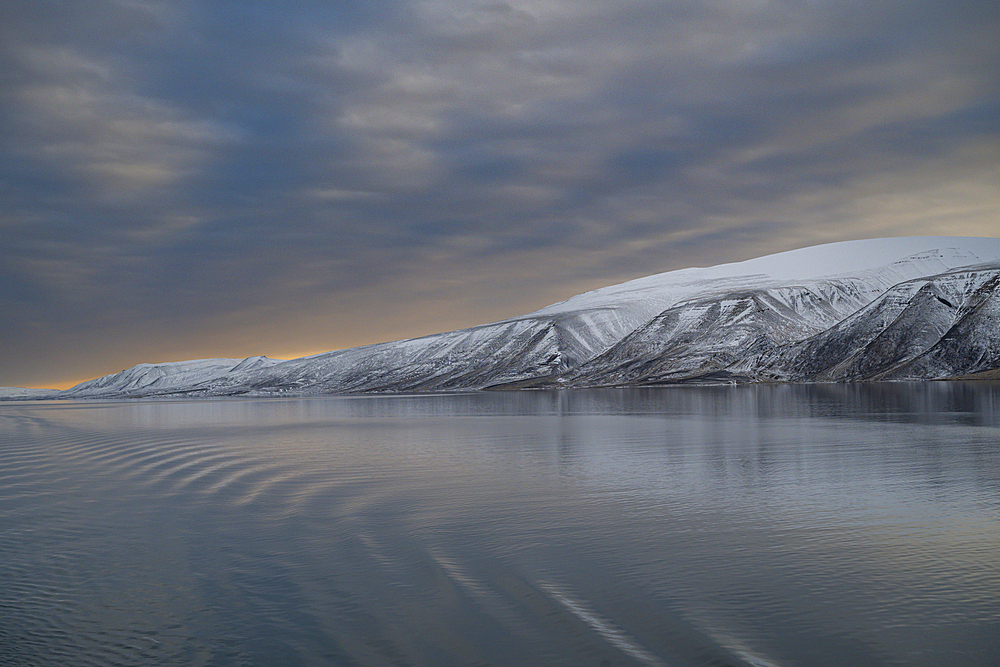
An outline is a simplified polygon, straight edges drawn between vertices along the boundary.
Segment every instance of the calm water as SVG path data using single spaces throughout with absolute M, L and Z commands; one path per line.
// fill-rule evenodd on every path
M 732 665 L 737 666 L 1000 665 L 1000 386 L 936 383 L 911 385 L 737 387 L 289 399 L 0 404 L 0 665 Z

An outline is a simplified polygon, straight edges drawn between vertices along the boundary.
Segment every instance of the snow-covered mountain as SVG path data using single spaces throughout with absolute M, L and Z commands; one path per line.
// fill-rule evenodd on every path
M 58 395 L 65 398 L 300 393 L 438 391 L 497 388 L 601 386 L 724 381 L 841 381 L 989 377 L 1000 369 L 1000 240 L 953 237 L 912 237 L 828 244 L 725 265 L 668 272 L 584 293 L 524 316 L 452 332 L 337 351 L 286 362 L 259 357 L 145 364 L 80 384 Z
M 39 398 L 46 398 L 52 395 L 55 390 L 36 388 L 10 387 L 0 387 L 0 400 L 29 400 Z
M 975 267 L 968 267 L 901 283 L 869 305 L 832 327 L 808 339 L 766 350 L 759 357 L 743 361 L 744 371 L 756 379 L 804 381 L 857 381 L 987 376 L 1000 370 L 1000 261 Z
M 210 380 L 225 378 L 229 373 L 264 368 L 279 362 L 263 357 L 253 357 L 246 359 L 208 359 L 154 364 L 142 363 L 118 373 L 86 381 L 60 393 L 66 398 L 113 395 L 143 395 L 185 392 L 191 387 Z

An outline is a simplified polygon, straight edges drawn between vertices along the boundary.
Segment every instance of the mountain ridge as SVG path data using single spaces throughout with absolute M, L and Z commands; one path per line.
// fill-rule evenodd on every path
M 827 244 L 712 267 L 680 269 L 582 293 L 522 316 L 449 332 L 334 351 L 286 361 L 257 357 L 142 364 L 53 393 L 51 398 L 115 398 L 157 396 L 211 396 L 433 391 L 735 382 L 832 382 L 990 377 L 1000 365 L 1000 297 L 1000 239 L 956 237 L 909 237 Z

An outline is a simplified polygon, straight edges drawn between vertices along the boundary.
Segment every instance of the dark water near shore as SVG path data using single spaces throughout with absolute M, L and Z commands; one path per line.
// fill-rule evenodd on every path
M 732 665 L 737 666 L 1000 665 L 1000 387 L 986 384 L 927 384 L 737 387 L 289 399 L 0 404 L 0 665 Z

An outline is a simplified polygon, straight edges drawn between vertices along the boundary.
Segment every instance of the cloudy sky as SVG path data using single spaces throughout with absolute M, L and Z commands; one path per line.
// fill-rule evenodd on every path
M 923 234 L 1000 236 L 1000 26 L 994 0 L 508 0 L 33 0 L 0 3 L 0 386 L 62 386 L 144 362 L 258 354 L 281 358 L 453 329 L 524 313 L 588 289 L 684 266 L 716 264 L 830 241 Z

